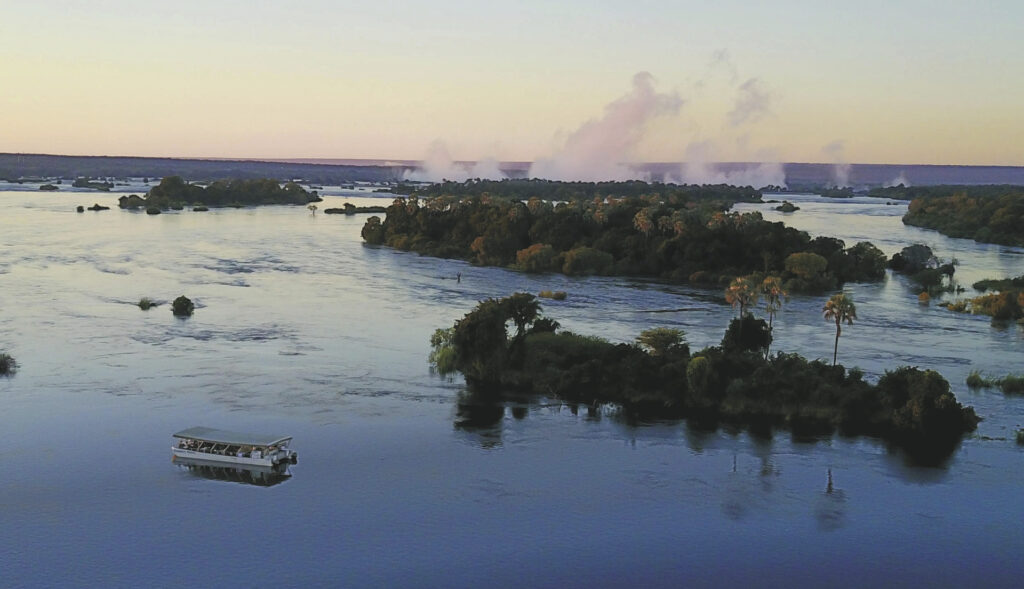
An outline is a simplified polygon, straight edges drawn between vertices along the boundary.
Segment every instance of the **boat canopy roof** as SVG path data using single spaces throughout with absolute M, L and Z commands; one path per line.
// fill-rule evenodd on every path
M 186 429 L 173 434 L 174 438 L 181 438 L 233 445 L 268 446 L 279 444 L 292 439 L 290 436 L 250 434 L 198 426 Z

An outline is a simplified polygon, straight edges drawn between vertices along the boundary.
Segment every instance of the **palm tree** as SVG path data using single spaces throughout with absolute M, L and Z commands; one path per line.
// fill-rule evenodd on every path
M 783 290 L 780 278 L 776 276 L 768 276 L 763 281 L 761 285 L 761 294 L 764 298 L 766 309 L 769 319 L 768 325 L 770 330 L 772 327 L 773 317 L 782 307 L 783 300 L 788 298 L 788 293 Z
M 844 322 L 851 326 L 856 318 L 856 308 L 852 298 L 844 293 L 839 293 L 832 296 L 826 303 L 823 308 L 824 316 L 824 320 L 834 320 L 836 324 L 836 335 L 834 351 L 833 365 L 836 365 L 839 336 L 841 335 L 841 323 Z
M 758 300 L 759 296 L 757 289 L 752 281 L 748 278 L 735 278 L 725 292 L 726 301 L 739 310 L 741 319 L 746 315 L 747 308 L 756 304 Z
M 505 310 L 506 316 L 515 324 L 517 332 L 514 338 L 518 343 L 525 335 L 526 327 L 534 321 L 538 316 L 541 310 L 541 306 L 533 295 L 526 293 L 516 293 L 502 300 Z

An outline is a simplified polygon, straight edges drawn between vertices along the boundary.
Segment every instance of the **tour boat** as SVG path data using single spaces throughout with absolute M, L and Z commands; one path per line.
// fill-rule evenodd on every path
M 265 435 L 241 433 L 204 427 L 192 427 L 173 434 L 179 441 L 172 449 L 173 458 L 184 458 L 213 462 L 255 466 L 272 466 L 283 463 L 297 463 L 297 453 L 289 449 L 288 445 L 292 438 L 288 436 Z

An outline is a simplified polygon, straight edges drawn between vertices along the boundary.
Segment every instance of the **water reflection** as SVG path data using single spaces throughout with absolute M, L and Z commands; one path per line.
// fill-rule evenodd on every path
M 470 440 L 484 448 L 493 448 L 501 445 L 502 423 L 505 413 L 505 403 L 497 398 L 464 392 L 457 397 L 455 424 L 455 429 L 466 434 Z M 520 415 L 516 417 L 520 420 L 526 416 L 525 408 L 521 408 Z
M 825 492 L 819 497 L 814 510 L 814 515 L 818 523 L 819 530 L 827 531 L 834 531 L 845 525 L 846 511 L 846 493 L 841 489 L 835 489 L 831 467 L 827 472 L 827 482 Z
M 226 466 L 222 463 L 217 463 L 180 457 L 174 457 L 173 462 L 181 469 L 194 476 L 206 479 L 266 487 L 274 486 L 290 479 L 292 475 L 289 470 L 289 465 L 284 463 L 269 467 L 246 465 Z

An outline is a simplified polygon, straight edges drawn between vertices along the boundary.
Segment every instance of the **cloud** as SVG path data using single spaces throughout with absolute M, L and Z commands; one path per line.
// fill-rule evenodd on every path
M 758 78 L 751 78 L 738 87 L 735 106 L 727 115 L 727 120 L 730 126 L 735 127 L 756 122 L 771 112 L 772 95 Z
M 630 92 L 605 107 L 603 116 L 587 121 L 567 137 L 563 145 L 549 158 L 538 159 L 530 168 L 529 176 L 555 180 L 580 181 L 622 180 L 642 178 L 643 174 L 629 167 L 628 162 L 636 145 L 642 140 L 648 124 L 657 117 L 677 114 L 684 103 L 676 92 L 659 94 L 654 87 L 654 78 L 650 73 L 640 72 L 633 77 L 633 88 Z

